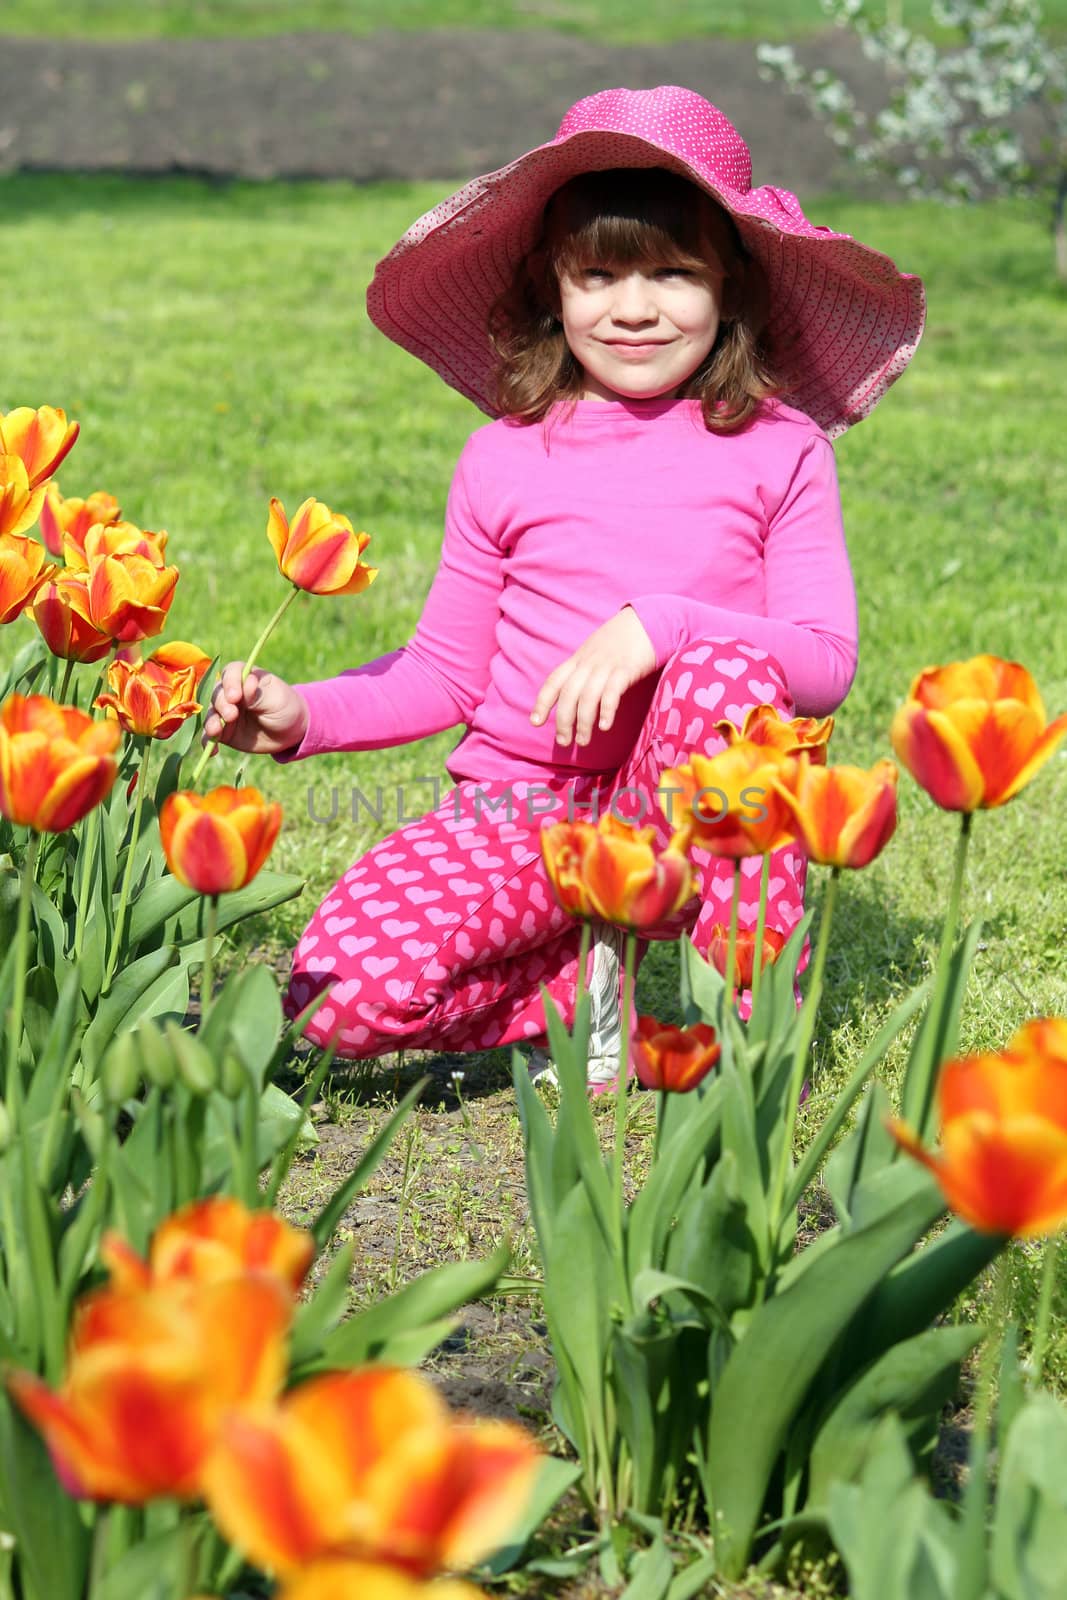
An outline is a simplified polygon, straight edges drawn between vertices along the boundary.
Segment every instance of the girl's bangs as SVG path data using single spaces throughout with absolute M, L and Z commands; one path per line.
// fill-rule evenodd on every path
M 709 252 L 725 265 L 736 249 L 736 233 L 728 216 L 702 191 L 680 175 L 661 169 L 611 169 L 578 175 L 557 191 L 546 211 L 546 241 L 556 271 L 569 274 L 595 264 L 624 267 L 675 266 L 698 269 L 708 264 Z
M 655 220 L 623 216 L 599 215 L 588 220 L 575 231 L 567 233 L 552 252 L 557 271 L 571 276 L 581 269 L 595 265 L 645 268 L 659 265 L 698 268 L 706 265 L 706 257 L 700 248 L 699 230 L 695 218 L 686 226 L 673 229 Z

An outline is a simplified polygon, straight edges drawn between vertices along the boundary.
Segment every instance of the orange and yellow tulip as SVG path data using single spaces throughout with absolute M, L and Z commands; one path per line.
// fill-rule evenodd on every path
M 755 967 L 755 948 L 756 934 L 754 929 L 738 929 L 735 938 L 735 982 L 740 989 L 751 989 Z M 712 926 L 708 949 L 709 959 L 719 973 L 725 977 L 728 951 L 728 928 L 722 924 Z M 762 952 L 759 968 L 761 972 L 776 960 L 787 941 L 787 936 L 773 928 L 764 927 Z
M 85 498 L 63 497 L 56 483 L 49 482 L 40 514 L 40 523 L 43 540 L 50 554 L 57 558 L 63 554 L 64 539 L 69 538 L 79 550 L 84 550 L 84 538 L 90 527 L 117 523 L 121 516 L 119 504 L 113 496 L 103 491 L 96 491 Z
M 267 533 L 281 572 L 299 589 L 318 595 L 338 595 L 358 593 L 367 588 L 377 574 L 378 569 L 364 565 L 360 558 L 371 537 L 364 532 L 355 532 L 349 519 L 332 511 L 313 497 L 306 499 L 298 509 L 290 526 L 281 501 L 271 497 Z
M 635 930 L 653 927 L 677 911 L 694 894 L 693 879 L 683 836 L 675 833 L 665 850 L 656 853 L 654 827 L 636 828 L 607 811 L 596 824 L 587 821 L 563 822 L 544 826 L 541 833 L 542 860 L 558 903 L 572 915 L 611 922 Z
M 487 1600 L 485 1592 L 461 1581 L 445 1579 L 426 1582 L 389 1566 L 358 1561 L 331 1561 L 316 1563 L 296 1573 L 277 1593 L 277 1600 Z
M 166 797 L 159 816 L 161 841 L 170 871 L 183 883 L 201 893 L 212 896 L 241 889 L 258 874 L 272 848 L 282 823 L 282 807 L 276 802 L 267 802 L 256 787 L 235 788 L 223 785 L 201 795 L 193 791 L 179 791 Z
M 1067 731 L 1067 712 L 1048 725 L 1043 701 L 1029 672 L 1022 665 L 984 653 L 970 659 L 924 670 L 913 681 L 905 704 L 898 710 L 891 725 L 891 743 L 900 761 L 937 804 L 946 810 L 964 812 L 1000 806 L 1017 794 L 1049 758 Z
M 786 783 L 771 778 L 777 791 L 793 816 L 798 841 L 811 861 L 833 867 L 857 869 L 867 866 L 885 847 L 895 831 L 897 819 L 896 799 L 898 770 L 894 762 L 882 757 L 870 770 L 848 765 L 812 765 L 806 752 L 800 756 Z
M 201 1495 L 203 1469 L 218 1440 L 221 1424 L 245 1406 L 262 1408 L 280 1391 L 287 1369 L 287 1334 L 292 1315 L 292 1296 L 282 1284 L 264 1275 L 214 1282 L 172 1282 L 140 1294 L 102 1290 L 84 1299 L 75 1314 L 67 1372 L 57 1391 L 28 1371 L 9 1374 L 7 1386 L 22 1410 L 43 1435 L 63 1487 L 75 1497 L 141 1504 L 159 1497 L 187 1499 Z
M 655 1017 L 647 1014 L 638 1016 L 632 1051 L 638 1079 L 646 1088 L 674 1093 L 685 1093 L 695 1088 L 718 1062 L 722 1050 L 714 1028 L 702 1022 L 685 1029 L 659 1022 Z
M 45 485 L 32 489 L 24 462 L 18 455 L 0 454 L 0 533 L 17 535 L 29 528 L 37 521 L 45 496 Z
M 1067 1222 L 1067 1019 L 1036 1019 L 1019 1030 L 1002 1051 L 955 1058 L 943 1063 L 938 1083 L 941 1149 L 927 1152 L 911 1127 L 895 1118 L 889 1128 L 900 1145 L 934 1174 L 952 1210 L 979 1231 L 1030 1238 L 1051 1233 Z
M 716 731 L 725 739 L 728 746 L 740 742 L 772 746 L 783 754 L 797 756 L 803 751 L 807 752 L 812 762 L 826 764 L 827 746 L 834 727 L 834 719 L 831 715 L 823 719 L 804 717 L 784 719 L 772 704 L 763 703 L 749 710 L 741 728 L 725 718 L 716 724 Z
M 115 640 L 127 643 L 156 636 L 164 627 L 179 576 L 178 569 L 161 565 L 161 556 L 156 548 L 149 555 L 134 550 L 105 553 L 103 537 L 118 531 L 108 528 L 94 528 L 86 535 L 86 549 L 95 544 L 100 552 L 89 557 L 89 566 L 85 575 L 91 616 L 95 626 Z
M 0 417 L 0 455 L 18 456 L 24 464 L 31 489 L 43 485 L 58 468 L 75 443 L 81 426 L 75 422 L 68 423 L 64 410 L 47 406 L 37 408 L 19 407 Z
M 46 552 L 40 543 L 26 536 L 0 533 L 0 625 L 16 620 L 56 569 L 46 562 Z
M 196 697 L 197 686 L 212 659 L 193 646 L 177 640 L 168 646 L 164 646 L 145 661 L 114 660 L 107 668 L 109 690 L 96 697 L 94 705 L 110 712 L 127 732 L 163 740 L 170 738 L 187 719 L 203 709 Z
M 289 1393 L 270 1413 L 232 1418 L 223 1428 L 219 1445 L 205 1472 L 205 1493 L 214 1519 L 227 1538 L 259 1565 L 285 1576 L 317 1559 L 340 1558 L 383 1562 L 419 1577 L 471 1567 L 509 1533 L 523 1509 L 541 1458 L 523 1430 L 503 1422 L 458 1423 L 428 1380 L 411 1371 L 380 1366 L 315 1376 Z
M 739 740 L 712 757 L 693 754 L 686 763 L 661 773 L 659 789 L 668 799 L 660 805 L 693 844 L 719 856 L 735 859 L 772 852 L 795 839 L 794 821 L 773 780 L 788 781 L 797 762 L 772 744 L 756 744 Z
M 60 571 L 40 588 L 33 602 L 32 615 L 49 650 L 58 657 L 82 663 L 96 662 L 108 654 L 114 642 L 110 635 L 95 624 L 92 617 L 91 602 L 84 574 Z
M 101 1260 L 109 1268 L 111 1288 L 130 1292 L 177 1280 L 189 1280 L 203 1283 L 223 1281 L 251 1274 L 264 1274 L 280 1281 L 294 1296 L 303 1283 L 316 1251 L 312 1234 L 294 1227 L 270 1210 L 250 1210 L 234 1197 L 216 1196 L 193 1201 L 164 1220 L 155 1231 L 146 1261 L 117 1232 L 106 1232 L 100 1248 Z
M 105 798 L 116 779 L 118 765 L 114 753 L 121 736 L 117 725 L 97 722 L 76 708 L 59 705 L 46 696 L 13 694 L 0 707 L 0 811 L 9 821 L 41 831 L 60 832 L 71 827 Z
M 161 570 L 165 568 L 165 550 L 169 535 L 164 531 L 143 530 L 131 522 L 118 520 L 108 523 L 98 522 L 90 525 L 82 532 L 70 531 L 63 538 L 62 551 L 67 567 L 72 571 L 90 572 L 98 562 L 108 557 L 139 556 Z

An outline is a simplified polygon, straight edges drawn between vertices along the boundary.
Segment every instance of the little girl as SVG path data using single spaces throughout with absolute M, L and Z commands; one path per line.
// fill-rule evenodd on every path
M 445 764 L 456 786 L 425 817 L 405 824 L 355 862 L 316 911 L 296 950 L 286 1005 L 291 1016 L 329 986 L 307 1036 L 356 1060 L 402 1045 L 464 1051 L 546 1039 L 541 985 L 572 1022 L 580 928 L 552 900 L 537 841 L 543 823 L 604 812 L 655 827 L 660 847 L 681 819 L 657 790 L 662 769 L 724 747 L 714 725 L 768 702 L 784 716 L 830 714 L 844 701 L 857 667 L 857 615 L 830 440 L 868 414 L 914 353 L 925 320 L 922 284 L 870 247 L 807 221 L 794 195 L 770 186 L 751 189 L 749 151 L 724 114 L 691 90 L 665 85 L 649 91 L 605 90 L 575 104 L 552 141 L 466 186 L 416 222 L 377 267 L 367 298 L 372 321 L 496 420 L 473 431 L 460 456 L 448 498 L 441 561 L 413 639 L 396 651 L 324 681 L 290 687 L 275 675 L 230 662 L 214 692 L 203 737 L 291 761 L 321 752 L 386 748 L 463 724 L 466 731 Z M 602 926 L 590 952 L 592 1085 L 614 1081 L 620 1056 L 618 936 Z M 695 850 L 700 895 L 650 938 L 689 932 L 701 953 L 728 914 L 733 864 Z M 803 913 L 805 859 L 788 846 L 771 856 L 767 925 L 787 936 Z M 740 926 L 755 928 L 761 860 L 743 862 Z

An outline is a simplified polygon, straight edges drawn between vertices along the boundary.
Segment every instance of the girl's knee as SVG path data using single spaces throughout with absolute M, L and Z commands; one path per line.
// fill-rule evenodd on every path
M 716 713 L 717 717 L 735 722 L 742 721 L 747 711 L 760 704 L 770 704 L 781 714 L 793 716 L 794 703 L 783 668 L 775 656 L 739 637 L 707 637 L 684 645 L 668 659 L 661 673 L 657 694 L 664 708 Z

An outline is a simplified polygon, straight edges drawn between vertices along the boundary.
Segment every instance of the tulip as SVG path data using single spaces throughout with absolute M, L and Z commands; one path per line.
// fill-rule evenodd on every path
M 64 539 L 68 536 L 79 550 L 83 550 L 85 535 L 90 527 L 101 524 L 115 524 L 120 520 L 121 512 L 117 500 L 107 492 L 97 491 L 85 498 L 63 497 L 56 483 L 50 482 L 47 486 L 45 498 L 40 513 L 40 523 L 43 540 L 50 554 L 57 557 L 63 554 Z
M 657 855 L 654 848 L 655 828 L 635 828 L 608 811 L 594 824 L 582 821 L 546 825 L 541 832 L 542 858 L 554 893 L 562 908 L 575 916 L 612 922 L 636 931 L 655 926 L 677 910 L 694 894 L 692 873 L 681 834 L 675 834 L 665 850 Z
M 105 798 L 115 781 L 118 768 L 114 753 L 121 736 L 117 725 L 95 721 L 77 708 L 58 705 L 46 696 L 12 694 L 0 708 L 0 811 L 9 821 L 41 831 L 60 832 L 70 828 Z
M 771 746 L 786 755 L 798 755 L 803 751 L 807 752 L 812 762 L 825 764 L 827 757 L 827 745 L 834 726 L 834 717 L 819 719 L 808 717 L 784 719 L 772 704 L 763 703 L 749 710 L 740 729 L 728 720 L 721 720 L 714 727 L 728 745 L 743 742 Z
M 734 954 L 735 982 L 740 989 L 752 988 L 755 964 L 756 935 L 754 930 L 737 929 Z M 728 930 L 722 923 L 712 926 L 708 949 L 708 955 L 715 969 L 725 977 L 728 951 Z M 776 960 L 787 940 L 787 936 L 773 928 L 764 928 L 760 972 Z
M 90 611 L 95 626 L 115 640 L 126 643 L 157 635 L 165 624 L 179 576 L 178 569 L 161 565 L 162 556 L 154 548 L 150 554 L 123 550 L 107 553 L 103 536 L 113 534 L 114 529 L 94 528 L 86 536 L 87 554 L 92 546 L 98 553 L 90 555 L 86 577 Z
M 739 740 L 710 758 L 694 753 L 684 765 L 661 772 L 659 792 L 668 794 L 667 816 L 674 816 L 674 803 L 679 796 L 686 813 L 681 829 L 692 843 L 712 853 L 732 859 L 770 853 L 795 839 L 795 826 L 790 812 L 773 780 L 788 781 L 797 762 L 772 744 L 756 744 Z
M 111 557 L 140 556 L 160 570 L 165 567 L 165 550 L 169 535 L 165 531 L 155 532 L 141 529 L 129 521 L 116 521 L 112 523 L 98 523 L 90 525 L 81 533 L 69 532 L 63 538 L 62 551 L 68 568 L 74 571 L 89 572 L 98 561 Z
M 0 455 L 15 455 L 23 461 L 31 489 L 42 485 L 55 472 L 76 441 L 80 426 L 76 421 L 68 424 L 66 414 L 62 409 L 43 406 L 39 408 L 19 407 L 0 417 Z
M 315 1560 L 339 1558 L 385 1562 L 417 1577 L 471 1567 L 509 1534 L 524 1506 L 541 1458 L 523 1430 L 503 1422 L 457 1423 L 430 1382 L 412 1371 L 376 1366 L 313 1377 L 289 1393 L 270 1413 L 232 1418 L 224 1425 L 218 1448 L 205 1473 L 205 1492 L 212 1515 L 225 1536 L 255 1563 L 285 1576 Z
M 19 616 L 56 569 L 45 561 L 46 551 L 37 541 L 21 535 L 0 533 L 0 624 L 10 623 Z
M 286 1338 L 292 1315 L 292 1297 L 280 1282 L 259 1275 L 214 1282 L 171 1282 L 138 1294 L 105 1289 L 85 1298 L 75 1314 L 67 1372 L 57 1391 L 29 1372 L 12 1372 L 7 1382 L 14 1399 L 44 1437 L 63 1488 L 76 1497 L 141 1504 L 159 1497 L 193 1499 L 201 1495 L 203 1469 L 218 1441 L 221 1425 L 243 1407 L 262 1407 L 278 1393 L 287 1372 Z
M 170 646 L 164 646 L 146 661 L 134 663 L 116 659 L 107 668 L 108 691 L 96 697 L 94 705 L 111 712 L 127 732 L 163 740 L 170 738 L 185 721 L 203 709 L 195 697 L 197 686 L 212 659 L 193 646 L 177 641 Z
M 440 1580 L 427 1583 L 388 1566 L 355 1561 L 317 1562 L 297 1573 L 277 1593 L 277 1600 L 488 1600 L 483 1591 L 461 1581 Z
M 1054 1232 L 1067 1220 L 1067 1019 L 1040 1019 L 1019 1030 L 1002 1051 L 955 1058 L 943 1063 L 937 1087 L 941 1134 L 940 1150 L 927 1151 L 909 1124 L 893 1118 L 888 1125 L 898 1144 L 934 1174 L 951 1209 L 978 1231 L 1029 1238 Z
M 967 813 L 1002 805 L 1018 793 L 1049 758 L 1067 731 L 1067 712 L 1048 725 L 1042 700 L 1030 673 L 1020 664 L 986 654 L 942 667 L 926 668 L 912 683 L 906 703 L 895 713 L 890 734 L 894 751 L 912 775 L 942 809 Z
M 720 1058 L 721 1050 L 714 1028 L 702 1022 L 687 1029 L 661 1023 L 652 1015 L 639 1015 L 632 1049 L 638 1079 L 646 1088 L 675 1093 L 689 1092 L 710 1072 Z
M 178 791 L 165 798 L 159 820 L 162 845 L 171 873 L 182 882 L 202 894 L 214 896 L 243 888 L 256 876 L 270 852 L 282 823 L 282 808 L 277 802 L 266 802 L 258 788 L 219 786 L 202 796 L 192 791 Z
M 290 526 L 281 502 L 272 496 L 266 532 L 281 571 L 298 589 L 318 595 L 337 595 L 358 593 L 367 588 L 379 570 L 363 565 L 360 558 L 371 537 L 364 532 L 354 532 L 352 523 L 311 496 L 302 503 Z
M 109 1271 L 111 1288 L 126 1291 L 146 1289 L 172 1281 L 218 1282 L 252 1274 L 265 1274 L 282 1283 L 294 1295 L 300 1290 L 316 1250 L 311 1233 L 293 1227 L 269 1210 L 250 1210 L 233 1197 L 217 1196 L 193 1201 L 163 1221 L 155 1231 L 146 1261 L 117 1232 L 106 1233 L 99 1254 Z
M 90 596 L 84 574 L 58 572 L 54 578 L 42 586 L 34 600 L 32 614 L 46 644 L 53 654 L 65 660 L 86 663 L 98 661 L 108 654 L 114 644 L 111 636 L 96 625 L 92 617 Z
M 897 827 L 896 794 L 898 770 L 893 762 L 883 757 L 869 770 L 850 765 L 814 766 L 804 752 L 786 783 L 773 779 L 774 786 L 794 818 L 797 839 L 810 860 L 826 866 L 856 869 L 867 866 L 885 847 Z
M 45 497 L 45 487 L 31 488 L 25 465 L 19 456 L 0 454 L 0 533 L 17 535 L 31 527 L 38 517 Z

